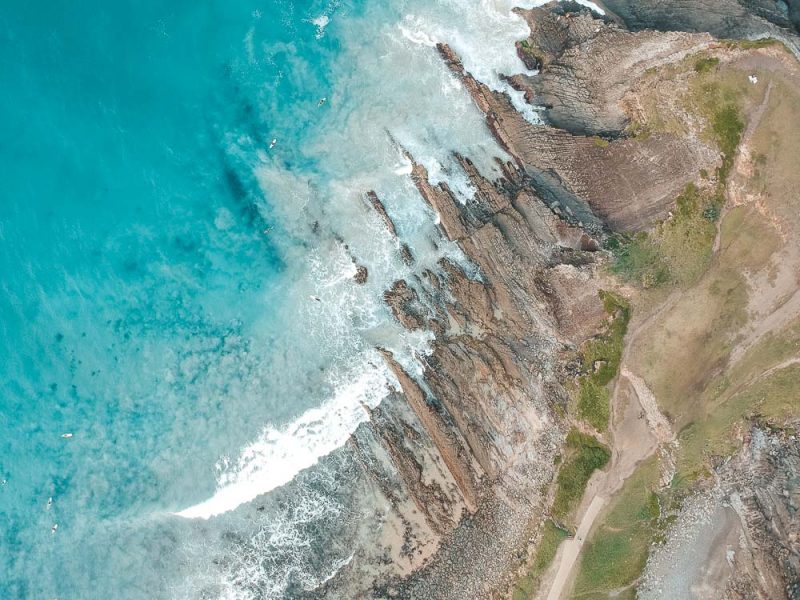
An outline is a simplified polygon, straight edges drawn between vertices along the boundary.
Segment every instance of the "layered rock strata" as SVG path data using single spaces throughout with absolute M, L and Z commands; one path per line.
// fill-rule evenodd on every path
M 457 157 L 476 194 L 463 204 L 445 184 L 432 184 L 424 167 L 411 157 L 413 183 L 438 217 L 443 236 L 459 245 L 474 268 L 470 269 L 443 260 L 437 273 L 419 269 L 384 294 L 395 318 L 408 330 L 428 330 L 435 336 L 428 356 L 418 357 L 418 371 L 409 373 L 389 351 L 380 352 L 400 384 L 359 429 L 349 445 L 363 469 L 353 482 L 354 497 L 368 498 L 377 509 L 359 524 L 365 540 L 335 574 L 308 597 L 488 598 L 504 589 L 506 575 L 520 562 L 546 506 L 545 497 L 565 428 L 559 415 L 566 402 L 566 356 L 601 327 L 606 315 L 597 293 L 596 255 L 609 231 L 640 231 L 668 214 L 679 192 L 704 168 L 712 172 L 721 160 L 718 152 L 696 136 L 662 132 L 640 139 L 623 135 L 630 118 L 625 97 L 649 69 L 679 61 L 713 43 L 709 35 L 626 31 L 615 21 L 594 18 L 583 10 L 573 16 L 553 7 L 522 12 L 533 32 L 520 53 L 541 68 L 540 75 L 510 78 L 535 103 L 545 105 L 545 124 L 531 123 L 516 111 L 509 98 L 471 77 L 451 48 L 439 44 L 437 51 L 486 117 L 486 124 L 512 161 L 498 163 L 502 177 L 490 182 L 467 157 Z M 367 205 L 384 221 L 388 235 L 398 238 L 392 219 L 376 194 L 367 193 Z M 407 264 L 413 265 L 411 249 L 396 240 Z
M 797 34 L 800 23 L 800 7 L 797 0 L 780 3 L 773 0 L 603 0 L 602 4 L 609 16 L 632 30 L 653 29 L 668 31 L 708 32 L 718 38 L 747 39 L 766 37 L 774 37 L 782 40 L 797 53 L 799 47 Z M 785 10 L 780 5 L 784 4 Z
M 450 68 L 461 80 L 486 118 L 489 128 L 527 176 L 531 187 L 551 207 L 573 223 L 595 234 L 607 227 L 616 231 L 638 231 L 667 216 L 675 198 L 687 183 L 698 179 L 699 169 L 713 170 L 719 159 L 718 152 L 697 138 L 659 132 L 642 139 L 621 139 L 612 144 L 600 138 L 576 134 L 556 127 L 531 124 L 515 109 L 506 95 L 493 91 L 470 75 L 450 48 L 442 44 L 437 48 Z M 711 39 L 702 35 L 675 38 L 673 34 L 632 35 L 620 32 L 614 27 L 585 16 L 574 19 L 576 27 L 569 26 L 561 32 L 575 49 L 562 63 L 576 65 L 583 61 L 610 61 L 637 64 L 643 74 L 648 66 L 681 60 L 688 52 L 701 50 Z M 585 84 L 582 88 L 595 99 L 583 108 L 584 122 L 622 125 L 625 120 L 621 106 L 621 97 L 636 81 L 635 76 L 625 82 L 622 74 L 613 70 L 617 85 Z M 582 76 L 577 74 L 578 66 L 559 75 L 549 69 L 561 64 L 554 61 L 544 68 L 536 86 L 549 89 L 553 98 L 561 94 L 563 107 L 576 102 L 563 96 Z M 660 47 L 658 57 L 639 63 L 637 57 Z M 593 37 L 583 42 L 586 19 L 592 22 Z M 541 12 L 526 14 L 535 25 L 540 19 Z M 538 29 L 534 29 L 530 44 L 538 47 Z M 625 37 L 626 45 L 618 47 L 619 36 Z M 665 38 L 663 45 L 655 42 L 659 35 Z M 622 61 L 620 51 L 628 58 Z
M 707 48 L 713 39 L 709 36 L 675 32 L 663 33 L 652 31 L 631 32 L 613 25 L 604 24 L 585 12 L 574 15 L 538 8 L 519 12 L 526 20 L 532 32 L 528 42 L 528 52 L 536 53 L 542 60 L 539 75 L 520 80 L 520 85 L 529 85 L 537 102 L 546 107 L 546 119 L 556 127 L 579 135 L 599 135 L 613 138 L 623 133 L 630 121 L 622 107 L 622 99 L 634 80 L 641 78 L 647 71 Z
M 707 591 L 715 597 L 737 599 L 762 598 L 800 598 L 800 442 L 795 435 L 781 431 L 771 431 L 753 425 L 740 452 L 717 470 L 717 485 L 688 501 L 670 532 L 666 543 L 653 552 L 639 590 L 640 597 L 646 600 L 668 597 L 680 598 L 692 595 L 691 590 Z

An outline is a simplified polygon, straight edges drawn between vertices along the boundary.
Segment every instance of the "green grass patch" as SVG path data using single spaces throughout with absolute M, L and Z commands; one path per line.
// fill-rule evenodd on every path
M 785 46 L 782 42 L 776 39 L 767 37 L 754 40 L 724 40 L 725 44 L 730 48 L 736 48 L 744 50 L 757 49 L 775 46 Z
M 719 170 L 718 177 L 721 182 L 725 181 L 733 165 L 734 156 L 744 130 L 744 124 L 738 107 L 733 104 L 727 104 L 716 109 L 713 114 L 711 121 L 712 129 L 715 138 L 723 154 L 723 163 Z
M 614 255 L 614 261 L 611 271 L 629 282 L 638 284 L 647 289 L 657 287 L 667 283 L 671 280 L 669 268 L 661 255 L 658 244 L 651 235 L 645 232 L 640 232 L 631 236 L 621 236 L 612 251 Z
M 652 129 L 649 125 L 636 121 L 632 120 L 626 128 L 626 135 L 629 137 L 641 140 L 648 139 L 652 134 Z
M 552 562 L 555 556 L 560 543 L 569 536 L 569 532 L 559 527 L 553 521 L 549 520 L 545 523 L 543 533 L 538 545 L 536 556 L 533 567 L 535 573 L 539 574 L 543 573 Z
M 617 247 L 611 250 L 615 258 L 612 271 L 626 280 L 646 288 L 653 288 L 670 284 L 687 285 L 698 280 L 710 263 L 716 230 L 715 221 L 719 218 L 721 203 L 715 194 L 699 191 L 696 185 L 689 183 L 676 201 L 676 207 L 671 218 L 659 224 L 649 233 L 642 232 L 632 236 L 620 238 Z
M 703 73 L 709 71 L 719 65 L 720 61 L 717 57 L 702 56 L 695 61 L 694 66 L 694 70 L 699 73 Z
M 617 594 L 617 590 L 630 585 L 640 576 L 646 563 L 651 542 L 659 530 L 660 506 L 659 499 L 653 491 L 658 483 L 659 471 L 656 456 L 643 463 L 626 482 L 603 517 L 586 542 L 581 557 L 572 598 L 618 598 L 627 596 Z
M 742 386 L 724 378 L 708 388 L 704 401 L 708 407 L 705 417 L 688 425 L 679 434 L 680 445 L 676 463 L 678 476 L 691 482 L 708 476 L 710 460 L 715 457 L 726 457 L 734 453 L 741 444 L 731 432 L 738 422 L 747 429 L 747 421 L 754 419 L 781 427 L 798 414 L 797 399 L 800 395 L 800 366 L 794 365 L 777 371 Z
M 610 461 L 611 453 L 609 448 L 593 437 L 582 433 L 576 429 L 572 429 L 567 436 L 566 445 L 566 457 L 556 479 L 557 488 L 552 511 L 556 519 L 563 520 L 568 516 L 577 505 L 582 497 L 587 483 L 593 472 L 597 469 L 601 469 Z
M 610 396 L 607 386 L 617 375 L 622 355 L 623 341 L 629 323 L 631 310 L 629 304 L 622 298 L 609 292 L 601 291 L 600 296 L 603 301 L 605 310 L 611 317 L 611 321 L 605 333 L 586 342 L 582 349 L 582 374 L 578 379 L 578 415 L 589 423 L 599 431 L 604 431 L 608 426 L 610 406 Z
M 610 394 L 607 388 L 596 383 L 591 376 L 581 376 L 578 381 L 579 385 L 578 400 L 578 415 L 599 431 L 603 431 L 607 429 L 610 416 Z
M 692 87 L 689 109 L 699 113 L 707 121 L 706 134 L 716 144 L 723 155 L 723 162 L 717 173 L 720 186 L 724 185 L 732 167 L 735 154 L 745 127 L 740 108 L 742 97 L 746 89 L 747 82 L 732 74 L 707 69 L 698 71 L 698 76 Z
M 696 282 L 709 266 L 716 229 L 714 222 L 719 218 L 724 201 L 724 186 L 733 166 L 734 158 L 745 128 L 740 106 L 745 86 L 736 76 L 714 69 L 720 62 L 715 57 L 701 56 L 695 59 L 694 68 L 698 75 L 687 98 L 687 110 L 698 114 L 706 120 L 706 135 L 719 149 L 722 155 L 722 164 L 717 170 L 717 182 L 715 190 L 701 191 L 693 184 L 688 185 L 676 200 L 676 208 L 672 217 L 658 224 L 648 233 L 643 232 L 630 236 L 621 236 L 612 250 L 615 260 L 611 270 L 626 280 L 646 288 L 653 288 L 668 285 L 689 285 Z M 703 179 L 709 179 L 708 172 L 700 172 Z
M 599 293 L 605 310 L 612 318 L 611 322 L 605 335 L 587 342 L 583 355 L 584 369 L 593 371 L 597 382 L 602 385 L 609 383 L 617 374 L 622 356 L 623 340 L 626 333 L 631 314 L 630 304 L 618 295 L 601 290 Z
M 595 145 L 596 146 L 602 148 L 607 148 L 610 144 L 611 143 L 607 140 L 598 136 L 595 136 L 592 138 Z
M 518 46 L 519 50 L 529 62 L 538 65 L 542 65 L 545 59 L 545 55 L 543 51 L 536 46 L 530 43 L 528 39 L 518 42 Z
M 544 525 L 542 535 L 539 541 L 536 554 L 530 572 L 518 581 L 512 595 L 513 600 L 532 600 L 538 588 L 540 577 L 552 562 L 556 554 L 559 544 L 569 536 L 569 532 L 559 527 L 552 520 L 547 520 Z

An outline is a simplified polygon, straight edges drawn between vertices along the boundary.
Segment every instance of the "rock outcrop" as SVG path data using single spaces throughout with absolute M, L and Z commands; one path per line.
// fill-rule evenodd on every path
M 641 598 L 687 597 L 691 590 L 707 591 L 715 597 L 737 599 L 764 598 L 800 599 L 800 441 L 790 432 L 769 430 L 755 424 L 748 434 L 742 450 L 716 470 L 716 486 L 690 499 L 679 515 L 664 545 L 654 550 L 639 590 Z M 691 557 L 691 564 L 686 564 L 684 557 Z
M 445 183 L 432 184 L 425 168 L 411 157 L 411 178 L 423 198 L 438 215 L 442 236 L 459 245 L 474 271 L 443 259 L 436 273 L 424 269 L 394 283 L 384 296 L 395 318 L 407 331 L 430 331 L 434 336 L 429 354 L 418 358 L 415 372 L 386 350 L 380 352 L 400 385 L 357 432 L 350 444 L 364 470 L 353 480 L 359 495 L 374 496 L 379 509 L 361 525 L 370 542 L 353 551 L 340 570 L 309 597 L 486 598 L 504 587 L 504 578 L 519 561 L 545 506 L 545 494 L 564 433 L 561 415 L 568 398 L 564 385 L 565 356 L 598 331 L 606 316 L 598 291 L 596 254 L 609 231 L 636 232 L 667 216 L 683 186 L 720 164 L 719 152 L 695 136 L 658 132 L 640 139 L 623 135 L 630 119 L 625 97 L 650 68 L 681 60 L 713 42 L 708 34 L 626 32 L 619 14 L 605 20 L 552 7 L 521 12 L 532 27 L 531 37 L 518 50 L 530 66 L 540 66 L 541 74 L 509 79 L 535 104 L 544 102 L 546 124 L 532 123 L 520 114 L 506 95 L 490 89 L 466 71 L 454 50 L 443 44 L 436 49 L 485 116 L 487 126 L 512 160 L 498 163 L 502 177 L 489 182 L 466 156 L 456 158 L 475 191 L 473 198 L 462 203 Z M 413 260 L 379 198 L 370 192 L 366 197 L 411 267 Z
M 777 2 L 768 0 L 604 0 L 603 5 L 610 16 L 633 31 L 648 29 L 668 31 L 708 32 L 718 38 L 747 39 L 766 37 L 775 37 L 784 41 L 797 52 L 798 46 L 797 32 L 800 12 L 796 0 L 790 0 L 788 13 L 784 13 Z
M 555 213 L 537 193 L 527 172 L 516 163 L 500 164 L 502 178 L 489 182 L 468 158 L 456 157 L 476 193 L 464 205 L 444 183 L 432 184 L 424 167 L 408 155 L 412 163 L 411 180 L 436 213 L 443 236 L 458 243 L 474 268 L 472 275 L 451 261 L 441 260 L 438 272 L 424 271 L 406 281 L 397 280 L 384 296 L 395 317 L 408 331 L 425 330 L 435 333 L 431 353 L 418 359 L 422 372 L 408 373 L 388 351 L 380 351 L 401 387 L 372 413 L 372 420 L 356 434 L 354 443 L 372 481 L 366 485 L 390 507 L 373 533 L 378 555 L 363 555 L 346 566 L 348 575 L 329 581 L 325 590 L 343 597 L 376 597 L 477 598 L 486 596 L 485 579 L 471 576 L 477 570 L 498 582 L 517 560 L 508 548 L 524 548 L 544 502 L 543 493 L 552 476 L 555 454 L 564 432 L 557 409 L 568 401 L 561 379 L 561 354 L 595 333 L 605 316 L 592 273 L 600 243 L 588 232 Z M 370 203 L 394 236 L 395 228 L 376 196 L 369 195 Z M 365 579 L 376 583 L 371 591 L 352 586 Z M 554 290 L 576 292 L 555 297 Z
M 513 557 L 500 549 L 524 545 L 529 523 L 541 508 L 542 490 L 552 474 L 553 454 L 563 432 L 553 409 L 567 400 L 559 379 L 559 356 L 564 346 L 579 342 L 559 333 L 569 314 L 550 294 L 553 288 L 594 267 L 591 252 L 581 249 L 597 247 L 584 231 L 560 220 L 529 187 L 527 176 L 514 165 L 503 165 L 504 179 L 489 183 L 466 158 L 459 159 L 476 190 L 474 199 L 463 206 L 445 184 L 432 185 L 423 166 L 413 162 L 412 178 L 424 198 L 439 215 L 443 235 L 458 242 L 480 271 L 480 280 L 469 277 L 457 264 L 441 262 L 443 280 L 429 273 L 416 292 L 407 282 L 397 282 L 386 296 L 398 320 L 411 330 L 422 327 L 438 332 L 431 354 L 423 359 L 422 385 L 413 379 L 387 353 L 383 354 L 400 381 L 402 392 L 425 431 L 457 493 L 457 502 L 446 501 L 445 484 L 432 484 L 442 475 L 408 446 L 407 423 L 389 421 L 388 413 L 379 425 L 383 436 L 393 435 L 391 457 L 415 497 L 427 499 L 417 505 L 429 532 L 412 534 L 416 540 L 443 534 L 457 513 L 467 518 L 419 573 L 406 580 L 388 579 L 380 588 L 382 594 L 404 597 L 479 597 L 484 595 L 483 582 L 462 572 L 476 569 L 501 578 Z M 576 253 L 585 254 L 583 266 L 561 271 L 562 257 Z M 602 306 L 596 293 L 580 300 L 596 307 L 588 312 L 602 318 Z M 571 329 L 578 336 L 584 332 L 579 328 Z
M 631 32 L 592 17 L 588 12 L 567 16 L 551 10 L 538 8 L 518 11 L 528 22 L 532 32 L 527 46 L 543 57 L 540 76 L 528 78 L 536 103 L 546 107 L 545 116 L 552 125 L 575 134 L 618 137 L 630 123 L 622 106 L 621 100 L 632 84 L 649 70 L 667 63 L 673 63 L 688 55 L 706 48 L 711 42 L 711 36 L 676 32 L 662 33 L 651 31 Z
M 461 80 L 486 118 L 488 126 L 528 179 L 532 188 L 553 209 L 564 214 L 572 223 L 598 235 L 605 227 L 617 231 L 638 231 L 667 216 L 675 199 L 688 182 L 698 180 L 699 169 L 713 170 L 719 159 L 717 151 L 696 138 L 667 133 L 656 133 L 643 139 L 622 139 L 610 143 L 600 138 L 578 135 L 554 127 L 529 123 L 514 107 L 506 95 L 493 91 L 466 72 L 459 59 L 449 47 L 440 43 L 438 50 L 450 68 Z M 602 56 L 616 46 L 614 28 L 598 20 L 592 20 L 596 28 L 610 30 L 605 44 L 588 42 L 571 61 L 591 60 L 590 56 Z M 707 35 L 685 39 L 663 34 L 676 50 L 671 60 L 679 61 L 692 49 L 699 49 L 709 42 Z M 633 63 L 642 46 L 652 50 L 656 45 L 652 36 L 633 36 L 628 33 L 626 51 L 628 62 Z M 605 118 L 601 114 L 619 113 L 619 107 L 609 108 L 611 100 L 599 98 L 585 112 L 597 123 Z M 633 79 L 624 84 L 620 81 L 613 94 L 616 99 L 635 83 Z M 549 83 L 554 89 L 568 89 L 575 77 L 562 79 L 563 84 Z M 586 29 L 579 23 L 575 36 L 580 41 Z M 536 44 L 535 31 L 530 42 Z

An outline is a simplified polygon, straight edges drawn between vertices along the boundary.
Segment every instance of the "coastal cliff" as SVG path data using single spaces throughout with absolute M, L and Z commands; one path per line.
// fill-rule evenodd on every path
M 520 11 L 532 34 L 517 46 L 521 61 L 539 72 L 512 76 L 507 80 L 541 111 L 545 123 L 532 123 L 516 110 L 507 94 L 490 89 L 467 72 L 455 50 L 441 43 L 435 49 L 484 115 L 487 126 L 511 160 L 498 162 L 502 177 L 490 182 L 466 156 L 457 158 L 475 193 L 464 203 L 443 183 L 433 185 L 424 166 L 402 148 L 412 165 L 410 178 L 436 215 L 443 236 L 459 245 L 471 267 L 443 260 L 438 274 L 426 269 L 395 283 L 384 295 L 393 315 L 406 329 L 432 331 L 431 352 L 419 357 L 420 371 L 408 373 L 388 350 L 380 352 L 400 384 L 350 442 L 364 468 L 357 480 L 360 492 L 377 498 L 384 511 L 362 526 L 373 543 L 355 551 L 343 568 L 316 593 L 333 597 L 452 598 L 503 597 L 540 536 L 553 499 L 552 482 L 562 458 L 564 440 L 575 421 L 570 417 L 582 348 L 612 331 L 617 313 L 610 311 L 601 290 L 622 287 L 607 271 L 610 245 L 622 235 L 634 236 L 672 218 L 687 188 L 711 196 L 726 185 L 727 156 L 691 111 L 667 92 L 689 84 L 681 69 L 702 53 L 723 48 L 713 36 L 775 33 L 792 40 L 794 21 L 756 11 L 756 3 L 731 2 L 704 20 L 694 11 L 664 3 L 605 2 L 611 13 L 604 19 L 570 3 Z M 780 494 L 758 492 L 752 485 L 747 499 L 753 515 L 779 511 Z M 364 191 L 367 204 L 385 224 L 388 235 L 398 238 L 391 216 L 375 193 Z M 619 432 L 583 424 L 583 430 L 609 444 Z M 690 32 L 651 30 L 676 13 L 686 17 L 675 26 Z M 775 537 L 793 537 L 797 522 L 785 517 Z M 398 239 L 398 249 L 406 264 L 413 265 L 413 249 Z M 774 470 L 756 465 L 752 477 L 775 480 Z M 673 68 L 676 78 L 653 80 L 652 72 Z M 652 114 L 681 126 L 652 127 Z M 793 557 L 787 571 L 775 570 L 778 578 L 796 575 Z M 729 23 L 739 15 L 748 17 L 734 27 Z M 590 367 L 602 371 L 605 359 Z M 665 433 L 662 450 L 672 442 Z M 788 460 L 796 471 L 795 452 Z

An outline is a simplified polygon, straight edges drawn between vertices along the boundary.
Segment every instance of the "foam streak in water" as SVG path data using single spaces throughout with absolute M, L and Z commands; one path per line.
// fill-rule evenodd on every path
M 180 517 L 207 519 L 235 509 L 259 496 L 287 483 L 299 472 L 316 464 L 319 460 L 344 444 L 361 423 L 370 419 L 368 409 L 376 407 L 387 393 L 387 385 L 397 382 L 377 356 L 362 374 L 350 381 L 337 386 L 333 397 L 322 405 L 307 411 L 293 422 L 281 429 L 266 427 L 258 439 L 243 450 L 234 467 L 225 470 L 219 479 L 219 487 L 213 496 L 207 500 L 176 513 Z

